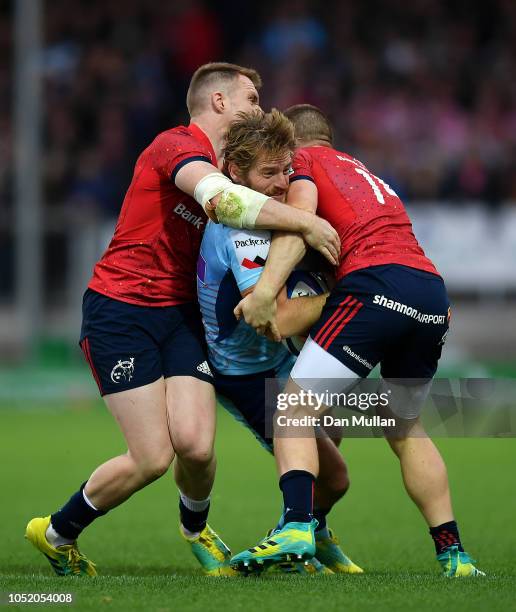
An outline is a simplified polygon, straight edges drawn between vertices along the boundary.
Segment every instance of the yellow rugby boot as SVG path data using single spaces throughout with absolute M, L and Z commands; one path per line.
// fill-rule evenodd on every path
M 75 541 L 73 544 L 54 547 L 48 542 L 45 535 L 50 523 L 50 516 L 42 518 L 34 518 L 27 524 L 25 536 L 38 550 L 44 554 L 50 563 L 55 573 L 60 576 L 86 576 L 95 577 L 97 573 L 95 564 L 80 552 Z
M 315 536 L 316 540 L 316 547 L 315 558 L 326 567 L 330 569 L 333 573 L 358 574 L 364 573 L 363 569 L 357 565 L 344 553 L 340 547 L 339 541 L 332 530 L 328 528 L 327 534 L 323 533 L 320 534 L 316 532 Z
M 183 538 L 189 545 L 192 552 L 199 562 L 205 575 L 216 576 L 233 577 L 239 574 L 230 566 L 231 552 L 230 550 L 216 533 L 207 524 L 197 537 L 190 538 L 185 535 L 180 525 L 180 532 Z

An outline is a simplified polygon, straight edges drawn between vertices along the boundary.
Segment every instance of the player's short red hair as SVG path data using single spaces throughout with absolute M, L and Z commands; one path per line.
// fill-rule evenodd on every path
M 333 134 L 331 125 L 327 116 L 318 107 L 308 104 L 299 104 L 290 107 L 284 111 L 285 116 L 293 123 L 295 130 L 295 136 L 297 141 L 304 143 L 316 141 L 322 141 L 332 145 L 333 141 Z
M 257 71 L 251 68 L 243 67 L 235 64 L 223 62 L 212 62 L 201 66 L 195 71 L 191 79 L 186 99 L 186 103 L 190 116 L 194 115 L 202 109 L 206 101 L 206 94 L 209 87 L 219 86 L 221 82 L 229 82 L 234 80 L 240 75 L 249 78 L 258 90 L 262 84 L 261 78 Z

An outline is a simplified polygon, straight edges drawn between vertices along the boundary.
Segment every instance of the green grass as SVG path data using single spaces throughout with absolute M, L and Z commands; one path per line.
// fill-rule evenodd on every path
M 74 592 L 76 610 L 286 610 L 433 610 L 447 606 L 454 610 L 516 610 L 515 530 L 516 502 L 516 439 L 449 439 L 436 441 L 448 463 L 454 501 L 464 543 L 488 577 L 481 580 L 445 580 L 439 576 L 432 545 L 424 523 L 402 489 L 397 463 L 382 439 L 353 439 L 342 443 L 352 478 L 352 489 L 331 515 L 331 524 L 341 538 L 345 551 L 368 571 L 364 576 L 309 578 L 287 576 L 221 580 L 202 577 L 177 530 L 177 493 L 170 475 L 163 478 L 93 525 L 81 538 L 81 548 L 96 562 L 101 576 L 94 580 L 54 578 L 47 562 L 22 537 L 28 519 L 55 511 L 101 461 L 125 450 L 123 440 L 111 418 L 100 404 L 82 404 L 68 410 L 39 406 L 24 410 L 0 409 L 0 592 Z M 219 465 L 209 522 L 236 552 L 256 542 L 278 517 L 281 502 L 272 460 L 242 428 L 221 411 L 217 442 Z

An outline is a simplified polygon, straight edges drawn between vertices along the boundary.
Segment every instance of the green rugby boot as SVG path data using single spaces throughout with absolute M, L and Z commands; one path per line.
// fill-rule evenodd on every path
M 274 532 L 271 537 L 264 539 L 254 547 L 235 555 L 231 560 L 231 564 L 236 570 L 245 572 L 256 570 L 260 571 L 271 564 L 294 561 L 307 561 L 313 558 L 315 553 L 315 541 L 314 530 L 318 523 L 314 518 L 310 523 L 289 522 L 279 530 Z
M 180 532 L 182 536 L 189 545 L 192 552 L 199 562 L 204 573 L 209 576 L 232 577 L 239 575 L 230 565 L 231 552 L 218 535 L 207 525 L 202 532 L 194 538 L 190 538 L 185 535 L 180 526 Z
M 60 576 L 86 576 L 93 577 L 97 575 L 95 564 L 79 551 L 76 541 L 70 545 L 65 545 L 57 547 L 53 547 L 46 539 L 46 532 L 50 523 L 50 516 L 42 518 L 40 517 L 32 519 L 27 525 L 25 536 L 39 551 L 43 553 L 50 563 L 55 573 Z
M 468 553 L 460 551 L 458 545 L 453 545 L 448 547 L 436 557 L 442 568 L 444 577 L 481 577 L 486 575 L 485 573 L 477 569 L 473 564 L 477 562 L 469 556 Z
M 330 569 L 333 573 L 346 574 L 361 574 L 365 571 L 353 562 L 341 549 L 337 538 L 332 530 L 328 529 L 326 534 L 316 532 L 315 536 L 316 544 L 316 549 L 315 558 L 326 567 Z
M 333 575 L 334 572 L 320 563 L 316 557 L 304 562 L 285 562 L 271 565 L 266 572 L 271 573 L 297 574 L 306 576 L 323 575 Z M 275 532 L 275 528 L 268 531 L 265 539 L 271 538 Z

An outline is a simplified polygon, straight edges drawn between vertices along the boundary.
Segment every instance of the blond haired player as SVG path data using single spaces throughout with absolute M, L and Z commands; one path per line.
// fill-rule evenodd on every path
M 249 429 L 269 452 L 273 452 L 271 431 L 267 428 L 266 385 L 277 385 L 276 378 L 287 378 L 295 360 L 284 346 L 259 335 L 243 321 L 236 321 L 233 311 L 242 296 L 251 293 L 262 272 L 271 242 L 271 232 L 267 230 L 241 230 L 209 222 L 202 241 L 197 274 L 197 288 L 215 387 L 223 406 Z M 270 113 L 247 113 L 232 124 L 228 132 L 224 153 L 224 169 L 233 181 L 284 202 L 287 193 L 294 145 L 294 130 L 290 121 L 279 111 L 274 110 Z M 315 514 L 319 523 L 315 533 L 316 545 L 315 555 L 307 565 L 296 563 L 283 568 L 288 571 L 335 573 L 361 573 L 361 569 L 343 553 L 334 534 L 327 528 L 326 517 L 334 505 L 347 491 L 349 484 L 346 466 L 336 445 L 328 436 L 318 439 L 318 455 L 321 468 L 314 489 Z M 287 336 L 305 333 L 319 317 L 327 295 L 288 300 L 283 289 L 278 308 L 278 321 L 281 334 Z

